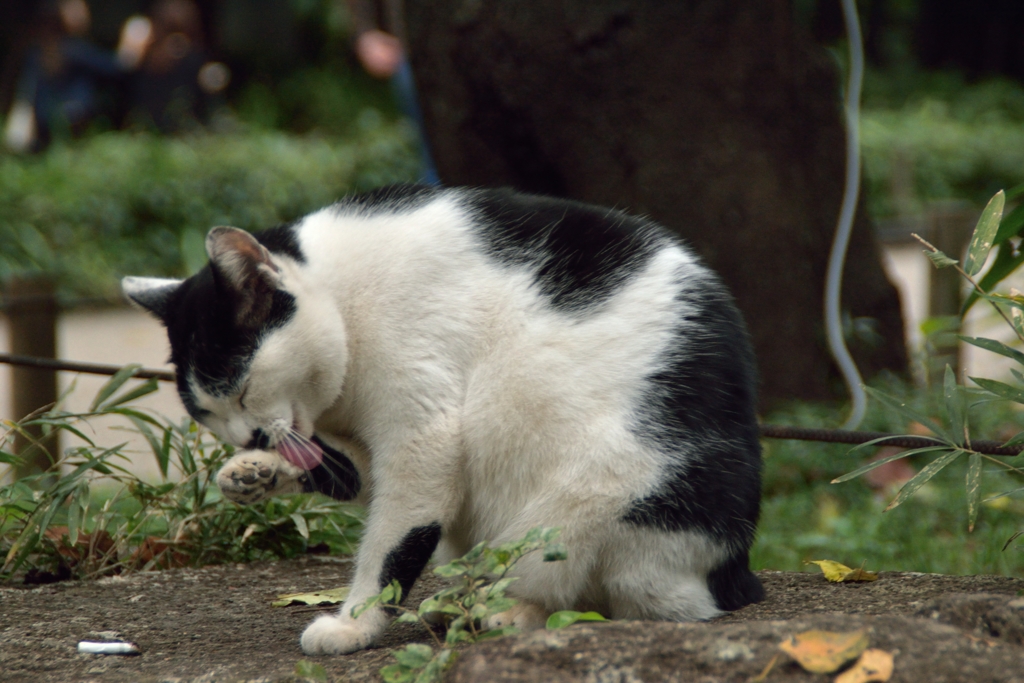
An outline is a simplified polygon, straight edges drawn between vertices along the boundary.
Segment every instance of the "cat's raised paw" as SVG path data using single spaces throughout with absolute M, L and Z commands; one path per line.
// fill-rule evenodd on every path
M 291 464 L 274 451 L 251 450 L 237 453 L 217 473 L 217 483 L 226 498 L 241 504 L 251 504 L 274 495 L 302 492 L 300 478 L 303 474 L 303 470 Z
M 363 630 L 354 622 L 343 620 L 335 616 L 324 615 L 318 618 L 309 625 L 302 634 L 300 642 L 303 652 L 308 655 L 339 655 L 352 653 L 366 648 L 372 643 L 374 635 Z

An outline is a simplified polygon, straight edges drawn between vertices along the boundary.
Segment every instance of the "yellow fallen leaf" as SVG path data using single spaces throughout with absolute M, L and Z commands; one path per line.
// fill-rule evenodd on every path
M 884 683 L 890 679 L 894 669 L 894 659 L 892 654 L 884 650 L 871 648 L 865 651 L 854 665 L 835 679 L 834 683 Z
M 278 595 L 276 600 L 272 602 L 272 606 L 277 607 L 287 606 L 293 604 L 302 604 L 313 605 L 341 603 L 346 599 L 350 591 L 350 587 L 346 586 L 322 591 L 305 593 L 286 594 Z
M 854 570 L 843 576 L 842 581 L 845 582 L 868 582 L 878 580 L 878 573 L 865 570 L 862 567 Z
M 861 582 L 874 581 L 878 579 L 878 573 L 867 571 L 861 568 L 856 569 L 852 569 L 838 562 L 827 560 L 821 560 L 819 561 L 809 561 L 805 564 L 814 564 L 820 567 L 826 579 L 831 582 Z
M 805 670 L 815 673 L 831 673 L 837 670 L 845 663 L 859 656 L 868 647 L 868 637 L 864 630 L 849 632 L 834 632 L 811 630 L 792 636 L 780 643 L 779 648 L 798 662 Z

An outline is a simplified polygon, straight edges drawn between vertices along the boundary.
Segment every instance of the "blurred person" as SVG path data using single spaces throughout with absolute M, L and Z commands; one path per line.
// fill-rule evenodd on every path
M 113 55 L 86 40 L 91 23 L 90 9 L 85 0 L 48 0 L 41 5 L 33 30 L 35 35 L 19 77 L 13 104 L 5 125 L 4 142 L 11 149 L 18 152 L 39 151 L 46 148 L 54 137 L 68 137 L 79 134 L 101 113 L 100 87 L 105 82 L 114 82 L 125 73 Z
M 158 0 L 152 8 L 150 17 L 133 16 L 123 25 L 117 57 L 124 68 L 134 69 L 130 87 L 129 121 L 151 125 L 163 132 L 174 132 L 189 129 L 205 123 L 209 117 L 213 98 L 225 89 L 230 78 L 230 72 L 224 64 L 209 60 L 204 45 L 198 6 L 191 0 Z
M 376 78 L 388 78 L 401 111 L 415 123 L 419 137 L 423 182 L 438 186 L 440 182 L 427 142 L 422 114 L 419 106 L 412 71 L 403 46 L 405 36 L 402 0 L 347 0 L 355 36 L 354 49 L 357 57 L 367 73 Z

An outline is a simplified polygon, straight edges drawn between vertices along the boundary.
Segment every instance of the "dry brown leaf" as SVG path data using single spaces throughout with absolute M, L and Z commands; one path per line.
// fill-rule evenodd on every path
M 835 679 L 834 683 L 884 683 L 890 679 L 894 669 L 894 657 L 890 652 L 873 648 L 865 651 L 854 665 Z
M 838 562 L 827 560 L 821 560 L 819 561 L 809 561 L 805 564 L 814 564 L 820 567 L 826 579 L 831 582 L 863 582 L 874 581 L 878 579 L 878 573 L 867 571 L 862 568 L 852 569 Z
M 811 630 L 792 636 L 781 643 L 778 647 L 798 662 L 805 670 L 815 673 L 831 673 L 837 670 L 845 663 L 859 656 L 868 647 L 868 636 L 864 630 L 849 632 L 834 632 Z

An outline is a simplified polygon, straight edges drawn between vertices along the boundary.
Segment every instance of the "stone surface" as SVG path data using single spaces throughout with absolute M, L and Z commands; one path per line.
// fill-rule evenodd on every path
M 1024 647 L 1020 643 L 1020 602 L 1024 579 L 987 576 L 966 577 L 884 572 L 878 581 L 866 584 L 829 584 L 817 573 L 758 572 L 766 587 L 767 600 L 708 624 L 622 622 L 598 626 L 576 625 L 562 632 L 538 632 L 466 648 L 449 680 L 744 681 L 761 671 L 783 637 L 807 628 L 870 628 L 872 646 L 898 650 L 895 681 L 1022 681 Z M 122 683 L 257 681 L 280 683 L 295 680 L 295 663 L 303 657 L 297 636 L 320 609 L 301 606 L 276 609 L 269 604 L 277 594 L 335 587 L 349 582 L 351 561 L 310 556 L 294 560 L 164 571 L 93 582 L 69 582 L 37 587 L 0 585 L 0 683 L 55 683 L 95 681 Z M 414 626 L 393 625 L 374 649 L 346 657 L 318 658 L 332 681 L 379 681 L 379 668 L 394 661 L 388 652 L 409 642 L 429 642 L 428 631 Z M 111 631 L 142 646 L 141 657 L 77 655 L 77 641 Z M 819 680 L 780 660 L 767 680 Z M 424 575 L 409 598 L 413 604 L 442 585 L 431 575 Z M 934 668 L 917 678 L 928 660 Z
M 577 625 L 561 631 L 531 633 L 475 646 L 463 656 L 449 676 L 452 683 L 501 683 L 545 681 L 603 683 L 747 681 L 759 675 L 779 652 L 778 644 L 791 635 L 810 629 L 841 631 L 867 629 L 871 646 L 895 654 L 895 670 L 891 682 L 1024 682 L 1024 649 L 1009 643 L 976 638 L 955 627 L 920 618 L 898 616 L 818 615 L 792 620 L 694 624 L 623 622 Z M 768 681 L 822 681 L 824 676 L 807 673 L 783 654 L 766 677 Z

